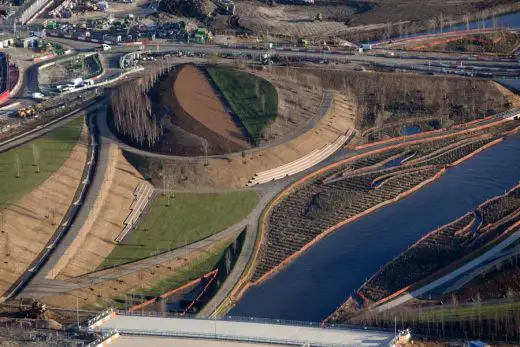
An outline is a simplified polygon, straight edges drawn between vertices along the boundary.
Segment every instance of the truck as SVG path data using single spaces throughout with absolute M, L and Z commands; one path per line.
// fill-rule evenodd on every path
M 71 85 L 73 87 L 77 87 L 81 85 L 82 85 L 83 81 L 83 78 L 79 77 L 80 78 L 76 78 L 72 79 L 69 85 Z
M 34 106 L 30 106 L 19 110 L 18 112 L 18 116 L 21 118 L 25 118 L 35 116 L 37 112 L 36 107 Z
M 302 47 L 307 48 L 309 44 L 308 40 L 304 38 L 299 38 L 297 43 L 298 47 Z

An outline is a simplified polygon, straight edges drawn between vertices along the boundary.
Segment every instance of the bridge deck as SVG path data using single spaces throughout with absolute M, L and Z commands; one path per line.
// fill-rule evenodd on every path
M 123 316 L 118 315 L 102 324 L 98 329 L 117 329 L 121 335 L 130 334 L 177 337 L 195 337 L 211 339 L 215 338 L 228 340 L 299 345 L 308 344 L 319 346 L 388 346 L 393 337 L 391 333 L 378 331 L 349 329 L 351 330 L 327 329 L 312 327 L 229 321 L 174 318 Z

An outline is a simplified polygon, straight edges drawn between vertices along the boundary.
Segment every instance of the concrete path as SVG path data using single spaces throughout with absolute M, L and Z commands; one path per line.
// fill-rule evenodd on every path
M 284 345 L 233 341 L 221 340 L 214 340 L 204 339 L 164 337 L 152 336 L 121 335 L 110 343 L 110 347 L 140 347 L 144 346 L 165 347 L 179 346 L 186 347 L 218 347 L 222 346 L 227 347 L 283 347 Z
M 215 295 L 202 309 L 198 315 L 201 317 L 209 317 L 213 312 L 214 308 L 220 305 L 231 292 L 242 276 L 254 252 L 258 230 L 258 225 L 261 214 L 267 204 L 284 188 L 285 184 L 281 184 L 261 191 L 261 197 L 257 206 L 247 218 L 248 227 L 242 249 L 236 262 L 231 271 Z
M 109 139 L 116 144 L 122 149 L 128 152 L 138 155 L 151 158 L 164 159 L 183 161 L 191 161 L 204 160 L 205 156 L 198 156 L 194 157 L 173 155 L 156 153 L 138 148 L 125 143 L 118 138 L 112 131 L 108 125 L 106 117 L 103 117 L 98 124 L 101 136 Z M 263 146 L 253 148 L 243 151 L 243 152 L 247 154 L 277 146 L 283 143 L 291 140 L 305 133 L 314 127 L 327 112 L 332 105 L 333 97 L 333 93 L 329 90 L 325 90 L 321 103 L 317 112 L 317 116 L 310 119 L 301 127 L 289 135 L 277 140 L 270 142 Z M 231 156 L 239 153 L 228 153 L 230 154 L 211 155 L 207 157 L 210 159 L 224 159 L 226 160 Z
M 117 315 L 98 327 L 98 329 L 117 329 L 121 335 L 132 334 L 178 337 L 194 337 L 224 340 L 244 341 L 280 344 L 323 346 L 351 346 L 355 347 L 368 346 L 388 346 L 393 338 L 393 333 L 381 331 L 357 329 L 326 329 L 317 327 L 245 322 L 212 320 L 127 316 L 121 316 Z
M 511 235 L 491 249 L 453 271 L 426 285 L 409 293 L 400 296 L 395 299 L 376 307 L 374 310 L 378 312 L 383 312 L 407 302 L 415 298 L 426 294 L 431 291 L 464 275 L 473 269 L 477 268 L 491 259 L 492 259 L 503 250 L 507 248 L 520 239 L 520 229 Z
M 19 296 L 25 297 L 30 296 L 37 296 L 40 290 L 47 288 L 46 284 L 49 284 L 52 288 L 56 288 L 55 284 L 48 281 L 55 281 L 44 278 L 50 275 L 55 266 L 66 252 L 79 233 L 89 214 L 91 208 L 94 204 L 97 198 L 97 194 L 100 189 L 101 185 L 104 180 L 104 176 L 109 158 L 109 150 L 108 146 L 102 146 L 104 139 L 99 139 L 100 143 L 93 145 L 98 147 L 97 159 L 94 155 L 94 172 L 90 184 L 87 188 L 85 197 L 77 212 L 69 229 L 61 240 L 55 246 L 55 248 L 43 265 L 31 278 L 25 288 L 23 288 Z M 98 110 L 97 114 L 103 111 Z M 66 288 L 71 286 L 62 286 Z

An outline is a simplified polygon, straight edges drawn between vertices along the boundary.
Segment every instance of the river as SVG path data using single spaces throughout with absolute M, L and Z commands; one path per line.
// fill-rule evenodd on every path
M 229 314 L 235 316 L 244 316 L 309 321 L 319 321 L 325 318 L 347 299 L 352 292 L 360 287 L 367 278 L 427 232 L 447 223 L 473 209 L 487 199 L 500 194 L 518 183 L 520 176 L 520 136 L 515 136 L 504 141 L 473 158 L 447 171 L 441 178 L 412 195 L 396 203 L 383 208 L 337 231 L 312 248 L 280 272 L 261 285 L 251 288 Z
M 520 12 L 514 12 L 512 13 L 496 16 L 495 19 L 490 18 L 483 20 L 473 21 L 469 23 L 469 29 L 492 28 L 495 26 L 498 27 L 520 27 Z M 466 22 L 459 24 L 443 27 L 442 30 L 438 29 L 438 28 L 411 34 L 405 37 L 417 37 L 429 34 L 444 32 L 444 33 L 448 32 L 466 30 L 467 28 Z M 400 37 L 396 34 L 391 37 L 395 39 Z

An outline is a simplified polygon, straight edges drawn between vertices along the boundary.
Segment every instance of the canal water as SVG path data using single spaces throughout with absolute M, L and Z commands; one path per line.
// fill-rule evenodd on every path
M 498 27 L 520 27 L 520 12 L 516 12 L 498 16 L 494 19 L 490 18 L 483 20 L 473 21 L 469 23 L 469 29 L 492 28 L 495 24 L 497 28 Z M 456 25 L 444 27 L 442 31 L 443 32 L 448 32 L 462 30 L 466 30 L 467 28 L 466 23 L 462 23 Z M 435 29 L 427 32 L 422 32 L 410 35 L 410 37 L 415 37 L 427 34 L 438 33 L 442 30 L 439 29 Z
M 447 171 L 441 178 L 412 195 L 394 204 L 388 206 L 344 227 L 323 240 L 263 284 L 250 289 L 229 314 L 235 316 L 241 316 L 310 321 L 319 321 L 325 318 L 347 299 L 351 293 L 360 287 L 364 281 L 385 264 L 429 231 L 447 223 L 473 209 L 487 199 L 503 193 L 518 183 L 520 176 L 520 136 L 515 136 L 504 141 L 473 158 Z

